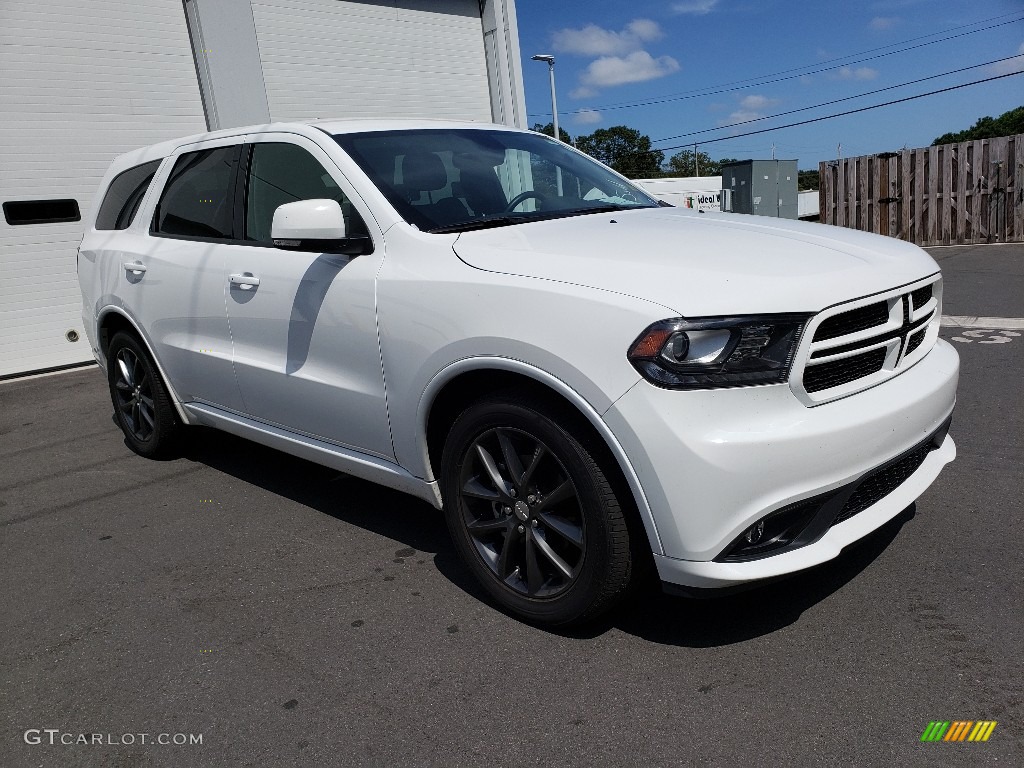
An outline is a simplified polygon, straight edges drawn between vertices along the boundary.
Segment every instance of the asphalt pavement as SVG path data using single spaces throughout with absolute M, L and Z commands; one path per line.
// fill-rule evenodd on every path
M 959 455 L 914 507 L 833 562 L 782 582 L 723 599 L 695 601 L 648 592 L 585 632 L 555 633 L 524 625 L 490 606 L 457 560 L 438 512 L 414 499 L 225 435 L 199 430 L 182 459 L 154 463 L 130 453 L 114 423 L 103 377 L 96 368 L 0 384 L 0 766 L 783 765 L 1021 765 L 1024 745 L 1024 607 L 1021 596 L 1024 439 L 1024 336 L 964 336 L 961 329 L 943 329 L 962 355 L 960 395 L 952 430 Z M 945 315 L 1024 318 L 1024 245 L 933 249 L 946 274 Z M 921 733 L 934 720 L 998 721 L 985 743 L 921 743 Z

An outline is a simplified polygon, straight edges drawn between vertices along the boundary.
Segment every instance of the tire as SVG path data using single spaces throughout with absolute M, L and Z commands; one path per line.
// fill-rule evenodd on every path
M 446 440 L 442 460 L 442 489 L 446 522 L 458 552 L 485 590 L 502 608 L 532 624 L 560 627 L 584 623 L 609 610 L 627 590 L 633 572 L 629 530 L 621 507 L 606 474 L 594 457 L 600 453 L 572 435 L 549 406 L 540 401 L 511 395 L 490 397 L 473 404 L 456 419 Z
M 127 445 L 135 452 L 147 458 L 163 458 L 174 454 L 179 446 L 183 427 L 166 388 L 148 352 L 134 336 L 120 331 L 113 338 L 107 351 L 108 369 L 108 382 L 116 421 L 124 433 Z

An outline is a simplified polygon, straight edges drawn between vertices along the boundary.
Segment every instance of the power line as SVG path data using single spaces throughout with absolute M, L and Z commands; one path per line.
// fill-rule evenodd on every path
M 656 142 L 673 140 L 702 134 L 780 117 L 832 105 L 839 103 L 856 99 L 951 75 L 1024 57 L 1024 53 L 953 70 L 854 95 L 804 107 L 711 128 L 703 129 L 673 136 L 651 140 Z
M 967 87 L 1024 74 L 1024 70 L 986 78 L 900 99 L 834 114 L 783 125 L 751 131 L 730 136 L 707 139 L 700 142 L 701 145 L 734 139 L 804 125 L 902 103 Z M 650 150 L 650 152 L 663 151 L 688 148 L 691 144 L 687 144 Z
M 636 102 L 614 104 L 592 107 L 588 107 L 561 113 L 570 115 L 588 111 L 613 110 L 649 106 L 672 102 L 722 94 L 795 79 L 809 75 L 818 74 L 916 49 L 1024 21 L 1024 15 L 1014 19 L 956 34 L 878 54 L 804 72 L 799 71 L 816 65 L 809 65 L 789 70 L 785 70 L 760 77 L 712 86 L 663 97 L 657 97 Z M 828 61 L 838 61 L 861 54 L 849 54 L 851 55 Z M 927 35 L 905 41 L 909 42 L 942 33 Z M 530 113 L 530 117 L 541 117 L 543 113 Z M 871 49 L 862 53 L 869 53 L 878 49 Z M 799 72 L 798 74 L 786 74 L 791 72 Z M 738 84 L 733 87 L 726 87 L 734 84 Z M 1002 18 L 998 16 L 992 19 Z M 964 27 L 953 27 L 959 29 Z
M 792 73 L 797 73 L 796 77 L 827 71 L 902 52 L 991 29 L 1024 20 L 1019 11 L 999 15 L 968 24 L 952 27 L 941 32 L 935 32 L 894 43 L 803 66 L 771 73 L 761 76 L 722 83 L 675 94 L 669 94 L 665 97 L 651 97 L 655 99 L 681 97 L 691 94 L 700 95 L 714 95 L 701 93 L 711 88 L 722 88 L 749 83 L 748 87 L 764 84 L 762 80 Z M 1010 15 L 1019 17 L 1001 23 L 932 41 L 920 45 L 903 48 L 873 57 L 852 61 L 843 61 L 853 57 L 873 53 L 931 37 L 1005 18 Z M 593 107 L 593 109 L 614 109 L 637 105 L 643 106 L 649 99 L 641 102 L 612 104 L 601 107 Z M 837 66 L 808 72 L 800 72 L 816 66 L 820 67 L 835 62 L 844 62 Z

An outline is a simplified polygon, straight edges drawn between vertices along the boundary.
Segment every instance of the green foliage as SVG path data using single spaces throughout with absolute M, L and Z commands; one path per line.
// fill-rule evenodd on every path
M 1024 134 L 1024 105 L 1011 110 L 995 118 L 989 116 L 981 117 L 968 129 L 958 132 L 950 132 L 938 137 L 932 142 L 933 146 L 937 145 L 1020 134 Z
M 725 158 L 715 161 L 705 152 L 697 152 L 697 164 L 694 163 L 694 154 L 692 150 L 683 150 L 670 157 L 664 172 L 671 176 L 685 177 L 702 176 L 720 176 L 723 164 L 735 161 L 730 158 Z
M 661 166 L 664 161 L 664 153 L 657 150 L 651 150 L 651 139 L 637 130 L 624 126 L 597 129 L 593 134 L 577 137 L 576 144 L 577 148 L 609 166 L 628 178 L 649 178 L 662 176 Z
M 804 170 L 798 172 L 798 190 L 805 191 L 815 190 L 819 189 L 820 179 L 818 170 Z
M 554 137 L 554 132 L 553 123 L 550 122 L 544 126 L 537 122 L 533 125 L 532 130 L 549 136 Z M 562 141 L 569 144 L 572 144 L 572 139 L 569 133 L 559 126 L 559 136 Z

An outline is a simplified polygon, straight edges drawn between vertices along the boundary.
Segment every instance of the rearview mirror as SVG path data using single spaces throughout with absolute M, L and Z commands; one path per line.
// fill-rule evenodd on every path
M 271 237 L 275 246 L 286 249 L 319 252 L 341 253 L 354 256 L 366 253 L 370 239 L 364 235 L 348 236 L 343 212 L 338 202 L 330 199 L 309 199 L 281 205 L 275 210 L 272 222 Z

